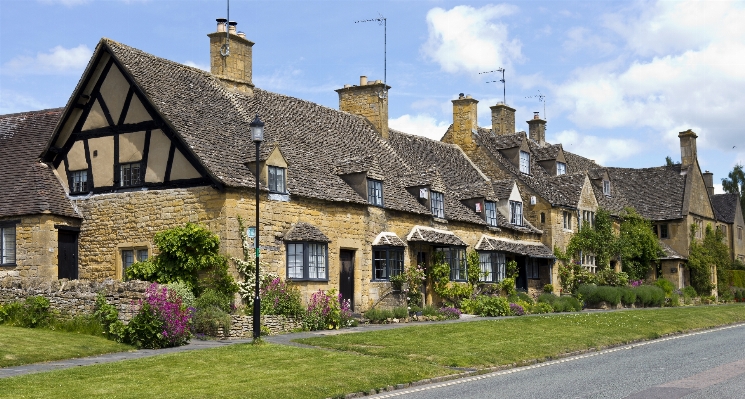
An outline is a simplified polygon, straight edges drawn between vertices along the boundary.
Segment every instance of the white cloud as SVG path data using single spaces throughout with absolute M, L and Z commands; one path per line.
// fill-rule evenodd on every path
M 711 11 L 698 3 L 683 3 L 663 2 L 651 8 L 660 15 L 643 14 L 641 19 L 614 26 L 617 30 L 625 32 L 627 41 L 626 61 L 619 67 L 619 58 L 613 62 L 576 71 L 573 78 L 557 87 L 554 96 L 561 111 L 567 112 L 570 120 L 584 128 L 648 128 L 657 131 L 671 149 L 678 148 L 677 132 L 690 128 L 699 134 L 699 147 L 726 150 L 743 141 L 740 117 L 745 111 L 745 41 L 745 8 L 726 2 L 716 2 Z M 667 37 L 676 34 L 682 30 L 701 31 L 699 36 L 683 35 L 680 40 L 687 48 Z M 682 15 L 695 10 L 701 14 L 701 18 L 683 18 Z M 640 58 L 644 54 L 655 54 L 651 59 Z M 641 33 L 633 32 L 637 27 L 647 29 Z M 734 26 L 720 26 L 726 23 Z
M 443 121 L 438 121 L 433 117 L 427 114 L 418 114 L 413 116 L 406 114 L 394 119 L 389 119 L 389 127 L 407 133 L 426 137 L 435 140 L 440 140 L 445 133 L 451 122 Z
M 4 90 L 0 90 L 0 114 L 6 114 L 50 108 L 48 104 L 27 95 L 10 90 L 2 89 Z
M 210 66 L 205 64 L 200 64 L 189 60 L 183 63 L 185 65 L 199 69 L 209 72 L 210 70 Z
M 522 60 L 521 43 L 518 39 L 509 39 L 508 26 L 499 19 L 516 13 L 517 7 L 504 4 L 500 5 L 489 5 L 479 8 L 461 5 L 448 10 L 433 8 L 427 14 L 429 37 L 421 50 L 426 57 L 439 64 L 444 71 L 452 73 L 461 72 L 476 73 L 501 67 L 510 68 L 512 63 Z
M 43 75 L 72 74 L 81 74 L 88 62 L 92 54 L 92 50 L 85 45 L 81 45 L 68 49 L 61 46 L 56 46 L 46 53 L 37 53 L 36 56 L 18 56 L 5 63 L 2 68 L 2 73 L 12 75 L 28 75 L 32 74 Z
M 582 49 L 588 49 L 594 52 L 599 52 L 605 54 L 611 53 L 615 50 L 615 46 L 611 43 L 602 39 L 599 35 L 593 34 L 590 29 L 583 27 L 573 27 L 567 31 L 567 38 L 563 44 L 564 49 L 570 52 L 575 52 Z
M 601 137 L 590 135 L 583 135 L 573 130 L 565 130 L 554 135 L 550 135 L 547 139 L 548 142 L 557 143 L 562 143 L 564 150 L 592 159 L 602 165 L 607 165 L 623 159 L 629 158 L 641 152 L 644 144 L 632 139 L 620 139 Z

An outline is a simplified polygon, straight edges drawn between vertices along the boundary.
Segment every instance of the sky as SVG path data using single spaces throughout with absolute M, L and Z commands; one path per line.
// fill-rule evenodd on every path
M 678 133 L 691 128 L 697 135 L 700 168 L 713 172 L 717 192 L 721 192 L 720 180 L 737 164 L 745 162 L 745 1 L 530 1 L 508 2 L 464 1 L 311 1 L 235 1 L 230 1 L 230 17 L 253 43 L 253 82 L 259 88 L 304 99 L 332 108 L 339 108 L 336 90 L 346 84 L 358 84 L 361 74 L 372 80 L 385 78 L 390 86 L 389 99 L 390 127 L 439 140 L 452 122 L 452 101 L 462 92 L 478 100 L 479 126 L 491 127 L 489 107 L 504 99 L 517 111 L 517 130 L 528 130 L 527 122 L 537 110 L 547 121 L 547 140 L 608 167 L 650 167 L 664 165 L 666 155 L 680 162 Z M 65 106 L 101 37 L 106 37 L 161 57 L 204 69 L 209 67 L 208 33 L 216 31 L 215 19 L 227 16 L 227 1 L 107 0 L 1 0 L 0 5 L 0 114 Z M 354 21 L 386 17 L 386 29 L 376 22 Z M 499 73 L 481 73 L 504 68 L 504 87 Z

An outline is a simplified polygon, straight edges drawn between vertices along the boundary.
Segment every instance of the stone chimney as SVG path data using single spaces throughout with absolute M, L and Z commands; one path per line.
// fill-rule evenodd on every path
M 228 31 L 230 35 L 229 46 L 229 54 L 226 53 L 227 36 L 224 23 L 228 20 L 221 18 L 217 20 L 217 31 L 209 34 L 210 42 L 210 63 L 211 73 L 219 78 L 225 83 L 228 88 L 242 92 L 252 94 L 254 86 L 252 82 L 252 47 L 254 43 L 246 39 L 242 32 L 236 32 L 236 22 L 230 20 Z
M 477 118 L 477 107 L 478 101 L 474 99 L 469 95 L 465 95 L 461 92 L 457 100 L 451 100 L 453 104 L 453 126 L 449 137 L 446 138 L 446 141 L 459 146 L 465 151 L 469 151 L 474 150 L 476 146 L 473 137 L 473 132 L 478 129 Z
M 365 117 L 375 128 L 384 139 L 388 140 L 388 91 L 391 87 L 384 84 L 381 80 L 369 81 L 366 76 L 361 76 L 359 86 L 345 85 L 343 88 L 335 90 L 339 95 L 339 110 L 351 113 Z
M 542 147 L 546 145 L 545 136 L 545 130 L 546 120 L 540 119 L 539 112 L 534 112 L 534 116 L 532 120 L 526 121 L 529 125 L 529 138 L 538 143 Z
M 709 196 L 713 196 L 714 194 L 713 173 L 709 172 L 711 171 L 706 170 L 702 175 L 703 175 L 704 182 L 707 190 L 709 194 Z
M 507 135 L 516 133 L 515 126 L 515 112 L 516 110 L 502 103 L 490 107 L 492 115 L 492 130 L 495 135 Z
M 678 136 L 680 140 L 681 156 L 681 163 L 682 167 L 686 167 L 694 164 L 697 160 L 697 155 L 696 140 L 698 136 L 690 129 L 683 132 L 680 132 Z

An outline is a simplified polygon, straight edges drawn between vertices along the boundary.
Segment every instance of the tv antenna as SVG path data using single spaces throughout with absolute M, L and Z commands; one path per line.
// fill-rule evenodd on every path
M 506 87 L 505 78 L 504 73 L 505 75 L 505 69 L 503 68 L 499 68 L 496 70 L 488 71 L 484 72 L 480 72 L 479 75 L 497 72 L 501 72 L 502 74 L 502 79 L 498 80 L 490 81 L 485 82 L 487 83 L 494 83 L 499 82 L 503 83 L 503 102 L 506 106 Z
M 227 0 L 227 19 L 225 20 L 226 42 L 226 43 L 221 46 L 220 50 L 220 54 L 224 57 L 226 57 L 230 55 L 229 41 L 230 41 L 229 34 L 229 26 L 230 22 L 229 13 L 229 0 Z
M 387 90 L 387 19 L 383 15 L 379 13 L 379 17 L 377 18 L 362 20 L 355 21 L 355 23 L 376 22 L 380 25 L 384 26 L 384 81 L 383 79 L 384 86 L 384 90 L 381 94 L 381 98 L 385 98 Z
M 544 111 L 544 120 L 547 120 L 546 111 L 546 102 L 545 100 L 546 96 L 541 93 L 539 89 L 537 95 L 529 96 L 524 97 L 527 99 L 534 98 L 536 98 L 541 102 L 543 103 Z

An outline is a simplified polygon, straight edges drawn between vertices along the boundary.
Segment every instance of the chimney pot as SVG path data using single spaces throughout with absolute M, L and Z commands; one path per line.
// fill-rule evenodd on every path
M 229 33 L 234 35 L 236 34 L 236 30 L 237 22 L 233 21 L 230 21 L 229 24 Z
M 467 99 L 471 99 L 473 97 L 469 94 L 467 94 L 466 97 Z
M 532 119 L 540 119 L 539 112 L 534 112 L 534 118 Z
M 346 84 L 345 83 L 344 88 L 348 88 L 352 86 L 350 84 Z
M 223 18 L 218 18 L 216 19 L 217 25 L 217 32 L 222 32 L 223 34 L 226 30 L 225 29 L 225 24 L 227 21 L 227 19 Z
M 246 37 L 245 33 L 241 31 L 240 31 L 236 33 L 238 34 L 237 35 L 242 38 L 245 39 Z
M 459 99 L 461 99 L 465 98 L 465 94 L 463 93 L 459 93 Z
M 367 80 L 367 76 L 360 76 L 360 86 L 364 86 L 367 85 L 368 81 Z

